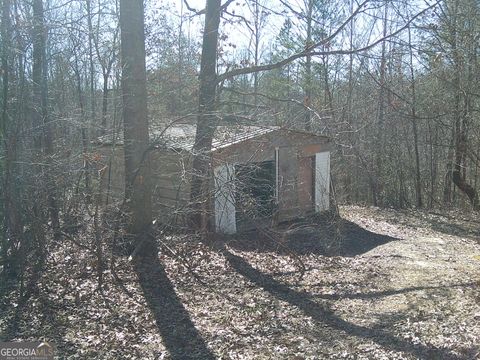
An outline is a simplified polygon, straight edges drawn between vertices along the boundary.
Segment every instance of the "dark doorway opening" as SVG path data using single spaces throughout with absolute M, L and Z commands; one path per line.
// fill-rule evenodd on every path
M 237 229 L 245 229 L 251 227 L 261 221 L 271 217 L 273 215 L 275 200 L 275 190 L 276 182 L 275 161 L 266 161 L 246 164 L 240 164 L 235 166 L 235 180 L 236 189 L 235 193 L 236 213 L 236 221 Z
M 302 157 L 298 159 L 299 168 L 298 177 L 298 196 L 299 206 L 303 209 L 308 213 L 312 213 L 315 209 L 315 159 L 314 155 L 309 157 Z

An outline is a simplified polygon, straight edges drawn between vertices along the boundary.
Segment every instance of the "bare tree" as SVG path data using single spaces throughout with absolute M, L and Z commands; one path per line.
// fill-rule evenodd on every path
M 423 205 L 422 196 L 421 171 L 420 158 L 419 145 L 418 134 L 418 130 L 417 105 L 416 82 L 415 74 L 413 56 L 412 39 L 411 28 L 409 25 L 408 30 L 408 38 L 409 56 L 410 78 L 411 100 L 411 118 L 413 134 L 414 151 L 415 159 L 415 182 L 416 204 L 420 209 Z
M 198 113 L 196 134 L 193 149 L 194 157 L 192 166 L 193 170 L 191 188 L 191 199 L 193 206 L 192 222 L 200 229 L 206 229 L 207 225 L 208 201 L 208 191 L 210 164 L 210 151 L 217 122 L 216 105 L 215 107 L 216 96 L 217 76 L 216 72 L 217 56 L 218 34 L 221 11 L 221 0 L 207 0 L 205 14 L 205 25 L 203 35 L 200 76 Z
M 48 208 L 55 237 L 59 238 L 60 232 L 59 210 L 55 193 L 56 188 L 53 171 L 53 158 L 54 153 L 53 136 L 53 124 L 49 116 L 48 103 L 48 89 L 47 85 L 48 77 L 48 67 L 46 55 L 47 31 L 45 26 L 43 0 L 34 0 L 32 6 L 34 23 L 33 30 L 34 34 L 33 45 L 33 64 L 32 71 L 33 93 L 33 112 L 34 124 L 37 128 L 37 135 L 35 139 L 36 150 L 44 153 L 46 162 L 50 167 L 41 171 L 44 175 L 47 197 Z
M 121 48 L 123 105 L 125 174 L 125 195 L 129 224 L 128 228 L 129 232 L 137 237 L 137 241 L 145 242 L 148 237 L 143 236 L 148 230 L 152 220 L 150 179 L 147 161 L 147 152 L 149 139 L 147 109 L 146 76 L 145 49 L 144 20 L 144 13 L 143 0 L 120 0 L 120 7 Z
M 10 46 L 12 33 L 10 12 L 11 8 L 11 4 L 9 0 L 4 0 L 2 5 L 1 36 L 2 41 L 1 56 L 2 90 L 2 100 L 0 136 L 4 158 L 0 163 L 0 167 L 2 170 L 2 183 L 1 183 L 3 203 L 2 209 L 0 209 L 3 220 L 3 230 L 0 235 L 2 238 L 2 256 L 4 275 L 10 275 L 16 271 L 10 260 L 10 256 L 12 244 L 20 235 L 20 218 L 14 197 L 12 186 L 13 182 L 13 171 L 12 167 L 16 149 L 14 134 L 9 134 L 9 104 L 10 96 L 9 92 L 10 66 L 11 51 Z

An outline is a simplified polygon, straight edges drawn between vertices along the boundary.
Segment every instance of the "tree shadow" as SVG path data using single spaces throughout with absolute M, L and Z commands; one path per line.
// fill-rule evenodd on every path
M 377 291 L 358 293 L 329 294 L 320 294 L 311 296 L 312 299 L 317 298 L 327 300 L 355 299 L 372 299 L 413 292 L 427 290 L 440 290 L 456 288 L 475 288 L 478 284 L 474 282 L 469 282 L 467 283 L 462 283 L 449 285 L 435 286 L 424 286 L 410 287 L 399 289 L 393 289 L 381 291 Z
M 41 316 L 37 320 L 42 322 L 41 333 L 31 334 L 37 338 L 41 337 L 49 342 L 55 347 L 55 353 L 67 357 L 75 355 L 75 345 L 70 341 L 66 340 L 66 327 L 64 322 L 59 319 L 56 309 L 57 305 L 51 300 L 45 292 L 36 287 L 28 291 L 28 296 L 22 296 L 8 320 L 4 319 L 8 325 L 0 335 L 0 340 L 10 342 L 19 337 L 25 336 L 22 330 L 29 330 L 30 324 L 33 320 L 32 315 L 28 310 L 30 300 L 33 296 L 38 300 L 38 304 Z M 2 316 L 8 312 L 2 309 Z
M 382 212 L 382 215 L 388 223 L 397 224 L 409 227 L 415 226 L 415 225 L 424 227 L 443 234 L 468 238 L 475 240 L 477 240 L 480 235 L 480 227 L 478 226 L 479 214 L 475 213 L 475 212 L 463 214 L 454 214 L 446 212 L 438 212 L 417 210 L 415 211 L 409 210 L 398 210 L 394 212 Z
M 215 357 L 209 349 L 193 323 L 187 311 L 176 293 L 173 285 L 168 277 L 164 268 L 155 253 L 149 256 L 141 257 L 135 261 L 135 269 L 147 303 L 153 314 L 159 331 L 172 359 L 215 359 Z
M 437 217 L 438 218 L 432 218 L 427 220 L 433 230 L 444 234 L 475 239 L 477 240 L 480 235 L 480 228 L 474 229 L 469 228 L 466 226 L 451 222 L 445 221 Z
M 298 308 L 306 315 L 312 318 L 316 323 L 326 325 L 335 330 L 339 330 L 349 335 L 372 341 L 388 349 L 413 355 L 417 358 L 436 359 L 460 359 L 456 355 L 446 350 L 413 343 L 395 336 L 384 330 L 384 325 L 377 326 L 370 328 L 354 324 L 342 319 L 330 309 L 328 303 L 319 304 L 312 300 L 313 297 L 307 293 L 298 292 L 283 284 L 277 281 L 269 275 L 261 272 L 254 268 L 246 261 L 243 258 L 233 254 L 224 248 L 223 253 L 234 270 L 260 288 L 266 291 L 278 299 L 286 302 Z
M 299 255 L 314 254 L 329 256 L 339 256 L 352 257 L 365 253 L 378 246 L 399 239 L 369 231 L 353 222 L 340 218 L 330 218 L 323 217 L 300 221 L 294 221 L 282 224 L 275 228 L 260 228 L 240 234 L 234 238 L 227 240 L 228 245 L 236 250 L 245 251 L 277 252 L 281 253 L 291 251 Z

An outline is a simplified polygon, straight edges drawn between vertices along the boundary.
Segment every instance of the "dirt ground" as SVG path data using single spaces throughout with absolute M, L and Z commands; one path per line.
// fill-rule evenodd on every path
M 106 284 L 102 293 L 96 291 L 95 271 L 91 255 L 69 243 L 52 248 L 47 271 L 42 277 L 38 293 L 24 305 L 19 302 L 14 291 L 6 297 L 2 305 L 0 328 L 3 340 L 45 339 L 56 344 L 60 358 L 97 359 L 343 359 L 480 359 L 480 224 L 478 216 L 453 213 L 431 213 L 423 211 L 403 211 L 358 207 L 341 207 L 342 220 L 333 223 L 328 219 L 316 224 L 291 224 L 273 233 L 254 233 L 241 237 L 220 240 L 206 245 L 189 236 L 158 236 L 162 250 L 154 265 L 143 270 L 150 279 L 138 278 L 129 259 L 117 259 L 116 272 L 121 281 L 115 280 L 111 270 L 105 270 Z

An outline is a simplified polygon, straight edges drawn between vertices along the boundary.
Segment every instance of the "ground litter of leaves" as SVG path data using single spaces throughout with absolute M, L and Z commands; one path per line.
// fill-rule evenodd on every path
M 55 248 L 48 260 L 47 270 L 40 279 L 38 290 L 26 304 L 19 305 L 14 291 L 10 294 L 2 308 L 0 327 L 3 340 L 48 340 L 56 345 L 58 358 L 79 359 L 169 359 L 173 358 L 262 359 L 472 359 L 480 358 L 480 227 L 478 217 L 451 212 L 401 211 L 350 206 L 341 208 L 342 221 L 314 225 L 293 224 L 278 230 L 279 241 L 252 234 L 223 240 L 207 245 L 189 235 L 161 237 L 159 258 L 174 290 L 158 303 L 157 313 L 145 298 L 132 264 L 126 257 L 117 259 L 116 270 L 122 285 L 106 269 L 103 293 L 97 291 L 94 256 L 70 243 Z M 192 341 L 175 341 L 182 336 L 192 336 Z M 162 302 L 172 305 L 162 314 Z

